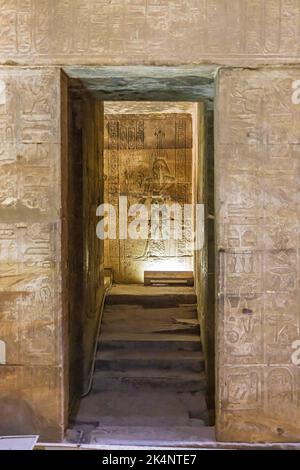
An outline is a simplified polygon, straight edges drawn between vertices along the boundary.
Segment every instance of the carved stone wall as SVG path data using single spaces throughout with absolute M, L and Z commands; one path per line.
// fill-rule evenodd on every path
M 195 286 L 197 297 L 198 314 L 200 322 L 202 347 L 205 359 L 207 384 L 206 395 L 206 400 L 210 415 L 210 424 L 214 426 L 215 414 L 215 305 L 215 254 L 214 231 L 214 146 L 213 112 L 208 110 L 201 102 L 198 106 L 197 127 L 194 132 L 195 139 L 197 139 L 198 147 L 195 177 L 196 197 L 197 203 L 204 204 L 204 244 L 203 249 L 195 251 Z
M 292 81 L 299 79 L 300 69 L 291 68 L 280 69 L 243 70 L 221 70 L 218 81 L 216 145 L 216 212 L 218 261 L 217 368 L 217 427 L 219 439 L 237 441 L 300 441 L 300 369 L 292 363 L 293 341 L 300 338 L 299 287 L 299 214 L 300 139 L 299 130 L 300 106 L 292 103 Z
M 150 215 L 150 207 L 154 204 L 170 204 L 178 202 L 181 206 L 192 202 L 192 166 L 193 162 L 192 137 L 192 120 L 190 114 L 150 114 L 146 115 L 128 114 L 119 115 L 113 114 L 105 116 L 105 201 L 118 207 L 119 196 L 127 196 L 129 205 L 145 203 Z M 167 270 L 188 270 L 193 269 L 193 254 L 188 240 L 134 240 L 130 239 L 124 240 L 118 238 L 114 240 L 107 240 L 105 248 L 106 256 L 105 265 L 114 269 L 114 278 L 116 282 L 143 282 L 143 276 L 144 270 Z M 149 232 L 151 226 L 149 217 Z
M 92 371 L 92 363 L 95 345 L 97 341 L 98 327 L 99 317 L 101 313 L 100 309 L 104 292 L 104 250 L 103 241 L 99 240 L 96 233 L 96 228 L 98 220 L 96 213 L 97 207 L 104 201 L 103 168 L 103 134 L 104 120 L 103 103 L 95 101 L 91 96 L 85 100 L 84 113 L 84 136 L 83 143 L 84 149 L 83 172 L 83 266 L 84 309 L 83 313 L 83 326 L 82 330 L 83 338 L 83 348 L 82 352 L 83 362 L 83 387 L 86 393 L 88 387 L 89 381 Z
M 0 436 L 19 429 L 19 433 L 40 433 L 44 439 L 61 438 L 66 417 L 63 405 L 64 379 L 68 373 L 63 358 L 62 272 L 61 267 L 61 160 L 65 147 L 62 143 L 62 131 L 66 117 L 66 80 L 59 69 L 31 69 L 1 68 L 0 73 L 0 323 L 0 340 L 4 342 L 6 352 L 0 367 Z
M 126 0 L 23 0 L 1 0 L 0 5 L 1 31 L 0 36 L 0 60 L 2 64 L 14 62 L 20 64 L 168 64 L 212 62 L 235 65 L 271 62 L 275 63 L 300 61 L 300 5 L 298 0 L 172 0 L 168 1 Z

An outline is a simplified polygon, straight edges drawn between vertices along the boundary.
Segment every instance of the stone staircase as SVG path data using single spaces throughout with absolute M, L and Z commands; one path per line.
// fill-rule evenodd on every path
M 184 443 L 189 445 L 209 435 L 211 439 L 212 428 L 208 428 L 208 413 L 205 400 L 206 385 L 203 356 L 201 346 L 199 325 L 197 320 L 196 299 L 193 288 L 183 287 L 114 286 L 106 302 L 98 347 L 92 391 L 86 398 L 82 399 L 77 413 L 72 420 L 73 427 L 83 432 L 85 442 L 118 445 L 138 444 L 149 445 L 165 442 L 165 445 Z

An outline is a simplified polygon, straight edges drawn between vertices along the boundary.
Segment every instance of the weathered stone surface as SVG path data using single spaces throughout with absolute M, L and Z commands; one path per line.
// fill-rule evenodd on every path
M 299 292 L 299 147 L 299 128 L 300 106 L 292 103 L 292 82 L 299 78 L 300 70 L 296 69 L 255 70 L 221 70 L 219 77 L 217 108 L 216 186 L 217 195 L 216 204 L 218 268 L 217 365 L 218 386 L 217 418 L 218 438 L 222 440 L 249 441 L 299 441 L 300 430 L 299 387 L 299 369 L 292 361 L 292 342 L 300 337 Z
M 69 408 L 73 407 L 80 396 L 87 391 L 91 374 L 92 362 L 94 348 L 97 337 L 99 318 L 104 290 L 103 262 L 104 256 L 103 243 L 96 236 L 96 226 L 99 220 L 96 216 L 96 208 L 103 200 L 103 103 L 95 101 L 89 93 L 83 92 L 79 94 L 70 91 L 68 123 L 69 127 L 68 152 L 64 161 L 64 181 L 63 192 L 65 220 L 66 224 L 63 239 L 65 249 L 64 256 L 66 267 L 64 271 L 67 279 L 64 288 L 66 306 L 69 316 L 65 323 L 68 327 L 68 341 L 65 354 L 69 359 L 69 382 L 65 385 L 69 390 Z
M 300 8 L 298 0 L 281 1 L 277 0 L 186 0 L 176 0 L 160 2 L 141 0 L 133 2 L 129 0 L 117 0 L 113 2 L 106 0 L 29 0 L 18 2 L 14 0 L 3 0 L 0 5 L 1 24 L 0 45 L 0 59 L 2 63 L 13 61 L 23 64 L 45 64 L 82 63 L 86 64 L 173 63 L 190 63 L 211 62 L 231 64 L 246 64 L 289 61 L 300 61 L 300 34 L 299 30 Z
M 149 236 L 151 227 L 150 216 L 151 205 L 156 203 L 163 204 L 170 204 L 178 202 L 182 206 L 192 202 L 192 174 L 193 160 L 192 137 L 192 122 L 191 115 L 187 114 L 177 113 L 173 114 L 141 114 L 105 115 L 105 200 L 118 208 L 119 196 L 128 196 L 128 205 L 139 204 L 145 204 L 148 214 Z M 118 282 L 143 282 L 144 270 L 162 270 L 167 264 L 172 269 L 192 270 L 193 254 L 188 240 L 136 240 L 131 239 L 123 240 L 118 237 L 114 240 L 107 240 L 105 265 L 114 269 L 114 279 Z M 129 223 L 134 219 L 129 217 Z
M 147 114 L 169 114 L 178 113 L 185 114 L 183 113 L 193 114 L 195 107 L 195 103 L 187 101 L 177 101 L 173 102 L 167 101 L 132 101 L 129 100 L 125 101 L 104 101 L 104 113 L 108 115 L 115 114 Z M 153 68 L 153 69 L 157 70 L 157 67 Z M 122 76 L 122 81 L 124 78 Z
M 61 420 L 62 387 L 61 387 L 63 371 L 60 367 L 34 365 L 28 366 L 7 366 L 0 366 L 0 406 L 1 410 L 0 433 L 2 435 L 39 434 L 43 440 L 56 440 L 62 437 Z
M 62 435 L 64 418 L 62 409 L 63 383 L 63 361 L 62 346 L 63 322 L 61 292 L 61 191 L 60 163 L 61 151 L 61 92 L 62 88 L 61 71 L 56 68 L 40 70 L 7 69 L 1 68 L 0 81 L 2 89 L 0 104 L 0 246 L 0 340 L 5 342 L 6 355 L 0 369 L 1 377 L 0 408 L 6 418 L 1 419 L 3 433 L 6 423 L 12 422 L 15 411 L 4 398 L 14 392 L 21 401 L 25 400 L 24 408 L 32 407 L 33 418 L 39 416 L 38 421 L 49 420 L 51 433 L 46 432 L 47 425 L 37 426 L 38 431 L 50 438 L 58 438 Z M 25 416 L 30 416 L 25 411 L 23 427 L 20 423 L 19 433 L 26 429 Z
M 204 248 L 195 252 L 195 282 L 197 294 L 198 312 L 201 329 L 201 337 L 205 358 L 207 382 L 207 402 L 210 413 L 210 422 L 214 425 L 215 405 L 215 335 L 215 280 L 214 273 L 215 267 L 214 218 L 214 152 L 213 145 L 214 141 L 213 122 L 213 112 L 207 110 L 202 102 L 197 105 L 198 110 L 197 117 L 194 128 L 194 133 L 198 148 L 197 152 L 196 169 L 194 177 L 197 190 L 195 196 L 198 204 L 204 204 Z

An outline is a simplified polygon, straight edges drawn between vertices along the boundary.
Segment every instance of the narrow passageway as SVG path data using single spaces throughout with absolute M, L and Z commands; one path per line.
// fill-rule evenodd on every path
M 135 285 L 117 285 L 112 288 L 106 302 L 99 341 L 92 391 L 88 396 L 82 399 L 76 416 L 71 419 L 72 427 L 82 430 L 84 442 L 105 444 L 174 445 L 182 445 L 201 441 L 212 436 L 212 428 L 208 427 L 208 414 L 205 398 L 206 385 L 204 364 L 196 306 L 196 296 L 193 287 L 162 287 Z

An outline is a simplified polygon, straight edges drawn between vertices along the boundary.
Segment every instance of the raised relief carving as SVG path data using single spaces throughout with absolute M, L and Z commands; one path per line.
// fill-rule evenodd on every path
M 59 221 L 61 205 L 60 190 L 60 93 L 60 72 L 53 69 L 19 69 L 8 67 L 0 70 L 0 269 L 0 303 L 1 341 L 5 343 L 5 365 L 4 360 L 3 343 L 1 343 L 1 395 L 9 395 L 17 389 L 20 399 L 27 400 L 34 405 L 34 413 L 41 416 L 42 420 L 52 424 L 52 438 L 56 439 L 60 436 L 62 388 L 57 379 L 47 381 L 47 377 L 59 375 L 61 360 L 60 353 L 61 307 L 60 298 L 61 286 L 59 266 L 60 256 L 60 230 Z M 26 30 L 30 22 L 30 11 L 33 0 L 19 2 L 9 1 L 9 8 L 11 12 L 18 7 L 18 12 L 14 14 L 20 41 L 18 51 L 24 53 L 32 48 L 34 39 Z M 3 8 L 8 2 L 0 1 L 0 15 L 3 19 Z M 3 28 L 0 34 L 0 50 L 3 43 Z M 29 374 L 27 367 L 31 364 L 35 364 Z M 40 369 L 38 364 L 48 366 Z
M 256 247 L 258 242 L 258 235 L 257 226 L 253 225 L 254 226 L 248 225 L 226 225 L 226 241 L 229 248 L 237 248 L 252 249 Z
M 56 88 L 53 85 L 53 77 L 50 75 L 46 75 L 38 79 L 28 79 L 26 82 L 19 84 L 19 92 L 22 98 L 20 110 L 21 116 L 21 135 L 23 142 L 46 142 L 53 141 L 53 137 L 56 137 L 57 125 L 53 125 L 53 114 L 55 105 L 52 100 Z
M 227 411 L 235 411 L 239 410 L 243 411 L 257 409 L 261 408 L 261 381 L 260 372 L 255 369 L 251 370 L 251 369 L 242 368 L 240 369 L 233 369 L 226 372 L 226 382 L 224 390 L 224 396 L 223 409 Z
M 16 274 L 18 270 L 17 267 L 18 254 L 17 243 L 17 231 L 15 227 L 11 225 L 7 224 L 0 224 L 0 272 L 2 277 Z
M 266 296 L 265 305 L 265 352 L 268 363 L 277 364 L 291 364 L 292 346 L 293 341 L 299 338 L 300 332 L 298 315 L 297 300 L 296 292 L 292 293 L 288 296 L 284 293 L 277 292 L 275 293 L 270 293 Z
M 0 48 L 6 53 L 16 53 L 17 43 L 17 12 L 15 6 L 9 1 L 5 0 L 1 0 L 0 5 L 1 22 L 0 41 Z
M 292 364 L 293 342 L 299 338 L 300 330 L 299 305 L 299 180 L 298 147 L 299 135 L 295 131 L 295 123 L 299 121 L 299 108 L 291 103 L 291 83 L 298 78 L 296 70 L 282 69 L 277 74 L 270 70 L 258 71 L 224 71 L 219 82 L 220 105 L 224 112 L 218 116 L 220 130 L 216 149 L 216 164 L 220 187 L 217 202 L 219 264 L 220 268 L 219 283 L 222 294 L 219 301 L 219 331 L 222 346 L 218 356 L 223 359 L 217 374 L 225 385 L 221 392 L 220 408 L 231 413 L 221 413 L 220 437 L 227 436 L 230 429 L 230 439 L 248 439 L 251 435 L 262 440 L 279 440 L 297 439 L 299 428 L 299 404 L 297 400 L 299 377 L 296 367 Z M 277 17 L 277 6 L 269 2 L 267 14 L 267 27 L 270 28 L 271 18 Z M 280 47 L 276 36 L 269 35 L 266 48 L 275 51 Z M 261 412 L 251 415 L 250 409 L 260 408 Z M 237 369 L 237 365 L 247 365 L 244 369 Z M 279 24 L 275 21 L 275 31 Z
M 6 364 L 6 343 L 2 340 L 0 340 L 0 364 L 2 365 Z
M 4 80 L 0 80 L 0 105 L 5 105 L 6 103 L 6 84 Z
M 275 292 L 285 292 L 293 290 L 296 288 L 297 278 L 297 259 L 296 255 L 295 250 L 279 250 L 272 253 L 267 254 L 266 257 L 267 264 L 266 269 L 266 287 L 268 291 Z

